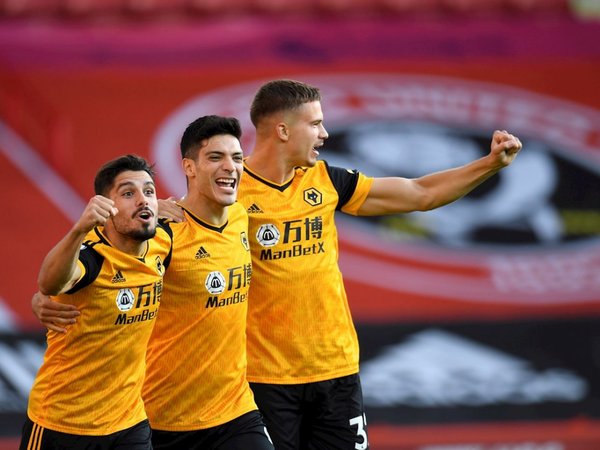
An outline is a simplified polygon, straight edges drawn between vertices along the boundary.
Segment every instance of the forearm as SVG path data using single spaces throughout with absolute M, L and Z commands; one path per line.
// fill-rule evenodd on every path
M 461 198 L 477 186 L 500 170 L 499 166 L 487 157 L 485 157 L 460 167 L 430 174 L 414 179 L 408 179 L 400 177 L 375 178 L 367 199 L 358 211 L 359 215 L 367 216 L 414 212 L 415 211 L 427 211 L 443 206 Z
M 80 248 L 85 237 L 86 233 L 73 228 L 46 256 L 43 261 L 39 273 L 38 280 L 38 284 L 40 292 L 47 295 L 56 295 L 69 289 L 78 276 L 79 272 L 77 264 Z
M 425 211 L 437 208 L 453 202 L 461 198 L 470 192 L 482 183 L 500 171 L 501 167 L 496 164 L 494 160 L 486 156 L 460 167 L 430 174 L 424 176 L 416 179 L 414 181 L 423 193 L 423 198 L 418 210 Z
M 493 135 L 490 154 L 460 167 L 430 174 L 414 179 L 409 179 L 400 177 L 380 178 L 375 178 L 370 191 L 365 201 L 358 211 L 358 215 L 375 215 L 401 213 L 432 210 L 458 200 L 503 168 L 511 164 L 522 147 L 519 139 L 505 131 L 496 130 Z

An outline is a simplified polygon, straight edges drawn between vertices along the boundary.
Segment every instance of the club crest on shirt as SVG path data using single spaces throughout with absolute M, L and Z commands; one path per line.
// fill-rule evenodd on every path
M 156 269 L 158 274 L 162 276 L 164 275 L 165 271 L 165 269 L 161 258 L 159 257 L 161 256 L 156 256 L 155 260 L 156 262 Z
M 322 194 L 316 188 L 312 187 L 311 188 L 304 190 L 303 195 L 304 201 L 310 205 L 312 206 L 316 206 L 321 204 L 322 202 Z
M 248 234 L 244 231 L 243 230 L 240 234 L 241 243 L 246 251 L 249 251 L 250 247 L 249 248 L 249 243 L 247 235 Z

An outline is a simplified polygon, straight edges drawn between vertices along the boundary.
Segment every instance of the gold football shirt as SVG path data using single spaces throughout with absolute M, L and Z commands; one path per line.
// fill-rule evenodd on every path
M 248 304 L 248 292 L 251 275 L 251 261 L 247 233 L 248 218 L 245 209 L 237 202 L 229 207 L 227 224 L 219 228 L 207 224 L 185 210 L 186 222 L 170 224 L 174 242 L 173 254 L 165 280 L 161 310 L 150 343 L 147 357 L 148 369 L 143 395 L 152 428 L 169 431 L 189 431 L 213 427 L 227 422 L 257 408 L 246 378 L 246 320 Z
M 281 185 L 265 180 L 246 167 L 239 190 L 239 200 L 247 209 L 249 216 L 249 234 L 253 268 L 253 279 L 250 292 L 247 334 L 248 342 L 248 380 L 252 382 L 280 384 L 292 384 L 319 381 L 352 374 L 358 371 L 359 348 L 338 263 L 338 240 L 334 217 L 336 209 L 354 215 L 366 199 L 373 180 L 357 172 L 328 166 L 324 161 L 319 161 L 314 168 L 297 168 L 292 179 Z
M 47 349 L 29 397 L 28 414 L 32 421 L 46 428 L 66 433 L 82 435 L 107 435 L 133 426 L 146 418 L 141 392 L 145 369 L 145 356 L 147 345 L 159 309 L 163 275 L 170 256 L 171 238 L 165 230 L 158 226 L 156 236 L 148 241 L 147 251 L 141 259 L 125 253 L 112 246 L 98 227 L 86 235 L 78 263 L 84 275 L 69 292 L 54 297 L 55 301 L 76 305 L 81 314 L 76 323 L 64 334 L 51 331 L 47 332 Z

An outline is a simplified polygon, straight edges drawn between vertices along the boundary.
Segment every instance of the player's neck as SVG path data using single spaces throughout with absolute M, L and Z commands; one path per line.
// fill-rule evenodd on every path
M 183 207 L 203 222 L 218 227 L 224 225 L 228 219 L 228 206 L 224 206 L 213 201 L 207 201 L 206 198 L 188 192 L 185 198 L 179 202 Z
M 246 166 L 254 173 L 264 179 L 276 184 L 283 184 L 291 179 L 294 175 L 294 171 L 295 167 L 287 162 L 285 158 L 279 157 L 276 150 L 258 150 L 255 148 L 250 156 L 245 159 Z
M 122 234 L 111 228 L 105 226 L 103 232 L 106 237 L 113 246 L 123 252 L 131 255 L 135 257 L 142 257 L 146 252 L 148 244 L 147 240 L 141 241 L 129 237 L 129 236 Z

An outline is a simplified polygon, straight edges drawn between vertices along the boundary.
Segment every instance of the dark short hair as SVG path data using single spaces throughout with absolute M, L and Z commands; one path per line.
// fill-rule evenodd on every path
M 143 158 L 132 154 L 128 154 L 105 163 L 98 171 L 95 177 L 94 184 L 94 190 L 97 195 L 106 195 L 113 185 L 115 178 L 121 173 L 125 171 L 146 171 L 154 181 L 154 174 L 153 165 L 151 165 Z
M 240 140 L 242 133 L 240 124 L 237 118 L 230 117 L 226 117 L 214 115 L 208 115 L 199 118 L 190 123 L 184 132 L 181 139 L 180 146 L 182 159 L 185 158 L 195 159 L 197 155 L 197 151 L 202 145 L 203 141 L 217 135 L 231 135 Z
M 317 101 L 321 101 L 321 97 L 319 89 L 302 82 L 291 80 L 283 79 L 268 82 L 259 88 L 253 100 L 250 111 L 250 117 L 252 122 L 256 127 L 260 120 L 276 112 L 295 109 L 305 103 Z

